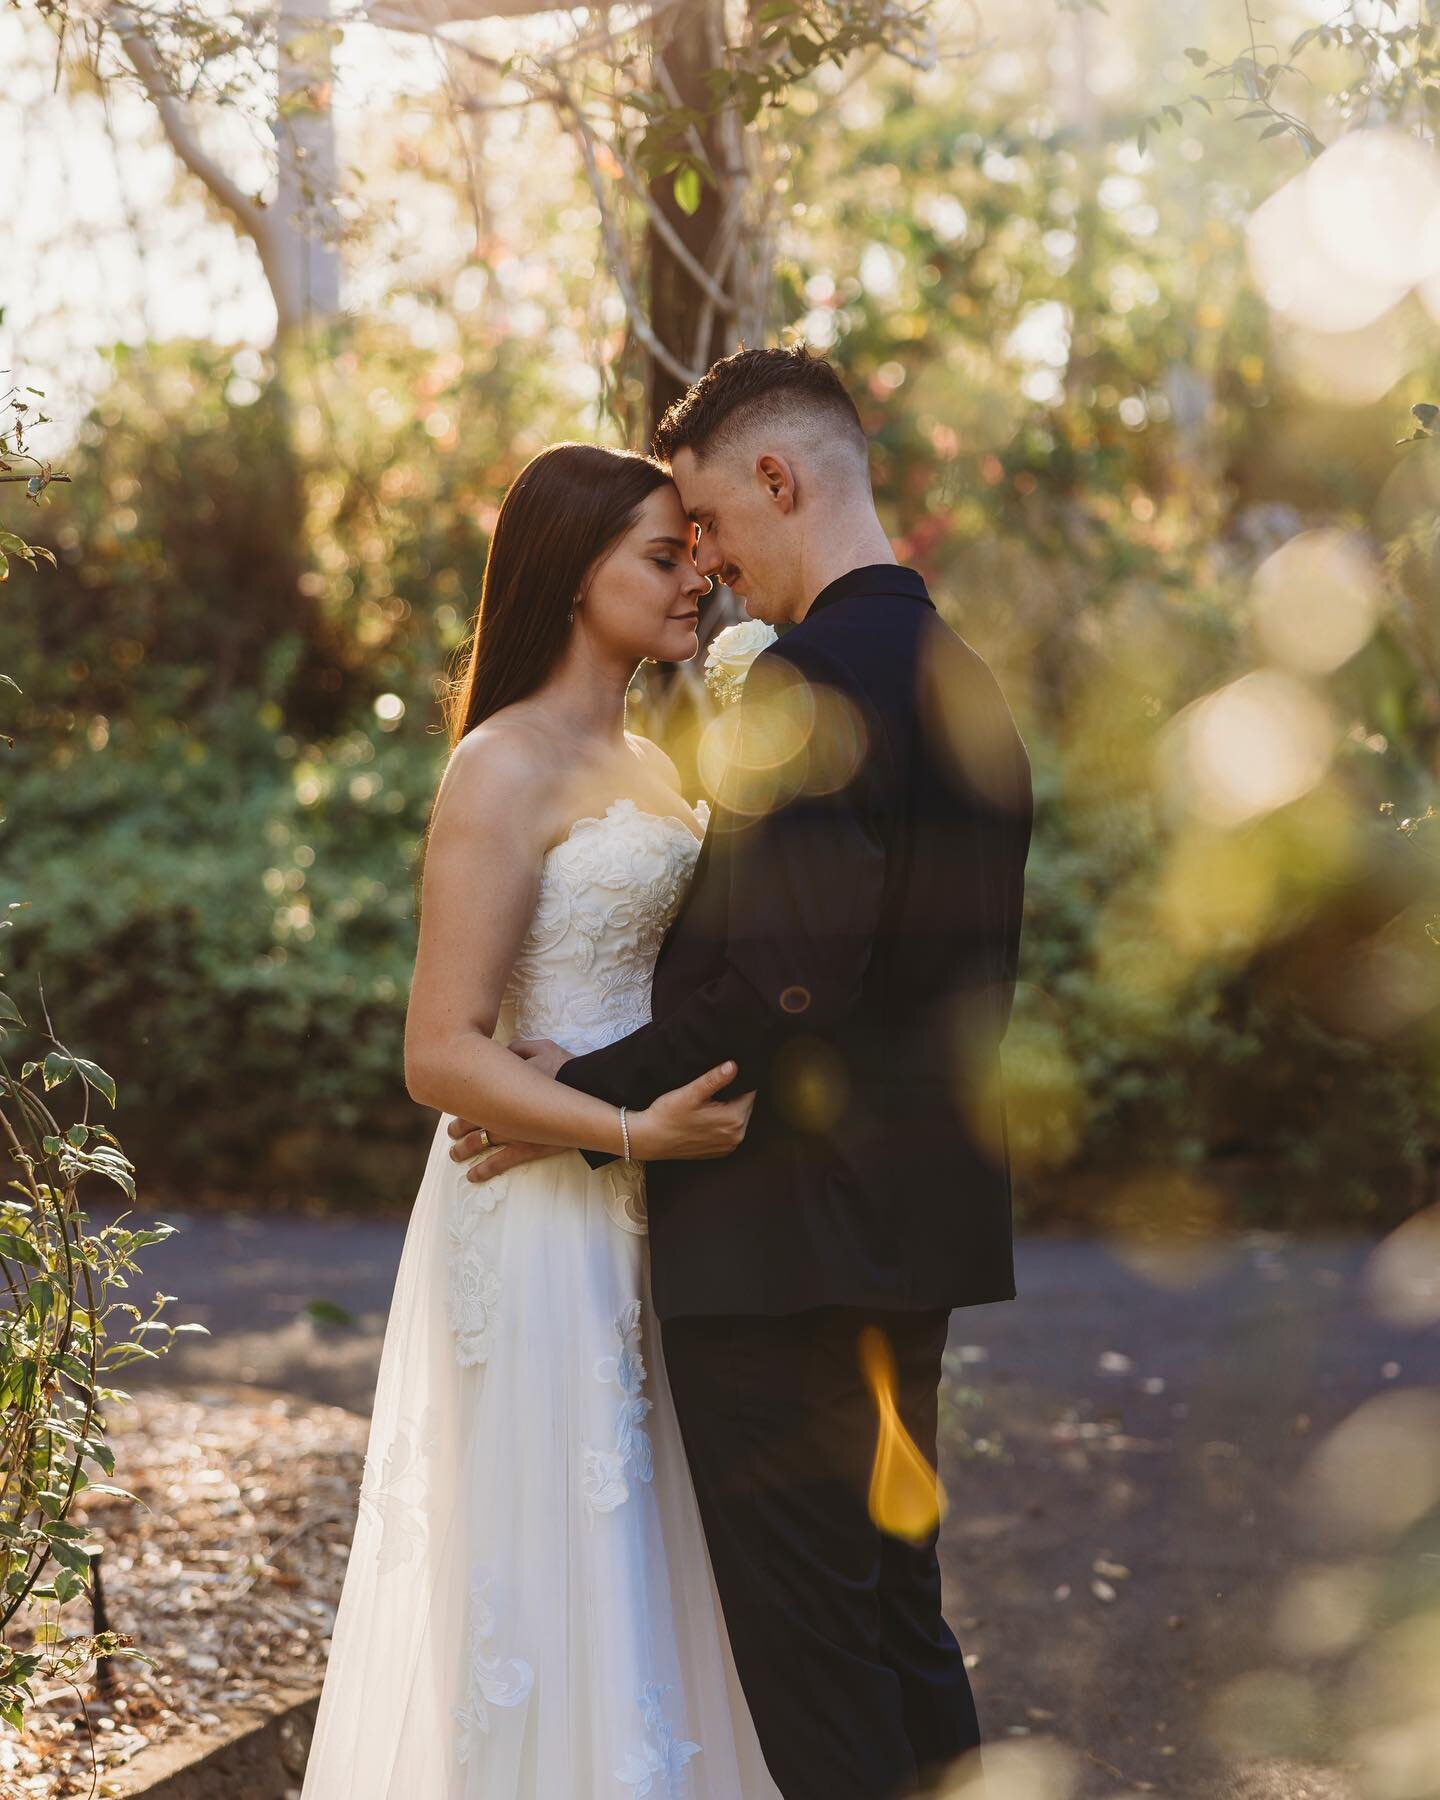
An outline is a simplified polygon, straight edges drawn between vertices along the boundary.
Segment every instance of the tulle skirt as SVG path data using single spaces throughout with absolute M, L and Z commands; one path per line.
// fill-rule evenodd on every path
M 593 1171 L 571 1151 L 476 1186 L 451 1158 L 442 1115 L 409 1223 L 385 1334 L 353 1540 L 301 1800 L 777 1800 L 736 1678 L 665 1374 L 649 1286 L 641 1168 L 628 1162 Z

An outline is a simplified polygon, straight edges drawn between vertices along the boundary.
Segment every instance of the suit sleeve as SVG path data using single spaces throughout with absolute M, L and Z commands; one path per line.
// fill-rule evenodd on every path
M 728 880 L 725 959 L 720 972 L 667 1016 L 610 1045 L 571 1060 L 558 1072 L 561 1082 L 635 1110 L 729 1058 L 739 1066 L 732 1094 L 762 1085 L 773 1053 L 788 1037 L 832 1028 L 858 1005 L 879 919 L 887 865 L 886 826 L 894 785 L 888 743 L 841 666 L 787 638 L 755 660 L 738 706 L 736 775 L 727 775 L 710 829 L 726 833 Z M 593 1167 L 611 1159 L 603 1151 L 582 1152 Z

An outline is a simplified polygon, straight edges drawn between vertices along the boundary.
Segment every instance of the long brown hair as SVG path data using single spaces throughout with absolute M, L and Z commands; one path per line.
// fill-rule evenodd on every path
M 567 636 L 571 606 L 588 569 L 629 527 L 644 500 L 670 478 L 664 468 L 642 454 L 565 441 L 537 454 L 513 481 L 502 502 L 492 536 L 478 609 L 455 677 L 442 701 L 451 748 L 482 719 L 535 691 L 554 667 Z
M 671 478 L 658 462 L 637 453 L 564 441 L 539 453 L 524 467 L 505 493 L 491 538 L 479 602 L 468 637 L 457 658 L 457 672 L 441 691 L 441 704 L 451 751 L 474 726 L 501 708 L 534 693 L 555 666 L 570 628 L 570 610 L 587 570 L 626 532 L 644 500 Z M 417 921 L 422 901 L 424 871 L 435 808 L 433 800 L 416 864 L 415 886 Z

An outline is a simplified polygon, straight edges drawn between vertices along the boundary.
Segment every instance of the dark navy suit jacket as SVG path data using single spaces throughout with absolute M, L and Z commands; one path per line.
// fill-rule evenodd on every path
M 998 1052 L 1012 1008 L 1032 807 L 1029 759 L 1003 695 L 983 659 L 940 620 L 917 571 L 874 564 L 832 581 L 802 620 L 753 663 L 739 704 L 732 770 L 722 779 L 694 878 L 656 962 L 650 1025 L 564 1065 L 561 1081 L 634 1110 L 730 1057 L 740 1069 L 730 1092 L 759 1091 L 747 1138 L 730 1158 L 647 1165 L 654 1301 L 659 1316 L 789 1313 L 827 1305 L 916 1308 L 988 1302 L 1013 1297 L 1009 1153 Z

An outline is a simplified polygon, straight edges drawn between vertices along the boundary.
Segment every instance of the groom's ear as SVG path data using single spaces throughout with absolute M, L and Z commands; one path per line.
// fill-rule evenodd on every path
M 755 467 L 756 473 L 769 498 L 779 512 L 787 514 L 793 511 L 796 501 L 796 483 L 793 469 L 784 457 L 768 452 L 757 456 Z

